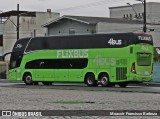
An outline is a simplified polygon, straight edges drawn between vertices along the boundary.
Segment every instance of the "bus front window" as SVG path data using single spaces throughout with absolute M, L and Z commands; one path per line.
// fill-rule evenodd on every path
M 16 67 L 16 61 L 11 61 L 10 64 L 10 69 L 12 69 Z
M 11 53 L 10 65 L 10 69 L 16 68 L 20 66 L 22 59 L 22 55 L 13 53 L 12 55 Z

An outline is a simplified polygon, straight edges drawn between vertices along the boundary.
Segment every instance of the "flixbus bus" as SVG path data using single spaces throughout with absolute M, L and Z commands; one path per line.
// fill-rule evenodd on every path
M 82 35 L 60 36 L 37 37 L 31 38 L 24 38 L 17 41 L 14 46 L 11 55 L 10 61 L 9 80 L 23 80 L 27 85 L 38 84 L 38 82 L 42 82 L 45 86 L 53 83 L 51 82 L 83 82 L 90 86 L 97 86 L 99 83 L 103 86 L 111 86 L 117 84 L 122 87 L 124 87 L 133 82 L 147 82 L 152 80 L 153 64 L 153 41 L 151 35 L 147 34 L 139 33 L 116 33 L 112 34 L 102 34 Z

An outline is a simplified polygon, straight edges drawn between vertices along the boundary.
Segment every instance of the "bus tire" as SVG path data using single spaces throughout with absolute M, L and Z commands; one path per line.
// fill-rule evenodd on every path
M 33 85 L 32 77 L 30 73 L 25 73 L 23 77 L 23 79 L 26 85 Z
M 108 75 L 104 73 L 104 75 L 103 73 L 100 77 L 100 83 L 102 87 L 108 87 L 106 86 L 111 87 L 109 80 L 109 76 Z
M 123 88 L 127 86 L 129 84 L 127 83 L 120 83 L 118 84 L 120 87 L 124 87 Z
M 94 74 L 87 74 L 85 78 L 85 83 L 86 81 L 87 86 L 97 86 L 97 80 L 96 82 Z

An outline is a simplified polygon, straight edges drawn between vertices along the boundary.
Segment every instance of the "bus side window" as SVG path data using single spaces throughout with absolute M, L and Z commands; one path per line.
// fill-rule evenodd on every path
M 45 62 L 41 61 L 39 63 L 39 68 L 42 69 L 44 68 L 44 63 Z
M 70 62 L 70 67 L 68 68 L 75 69 L 81 69 L 86 68 L 88 63 L 88 59 L 71 59 Z

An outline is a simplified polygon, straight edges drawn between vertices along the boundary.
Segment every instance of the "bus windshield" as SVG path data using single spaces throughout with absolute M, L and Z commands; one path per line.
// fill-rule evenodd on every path
M 31 38 L 23 38 L 25 39 L 18 40 L 15 44 L 12 51 L 10 61 L 10 67 L 9 65 L 10 69 L 12 69 L 18 67 L 19 67 L 22 60 L 24 51 L 30 39 Z

